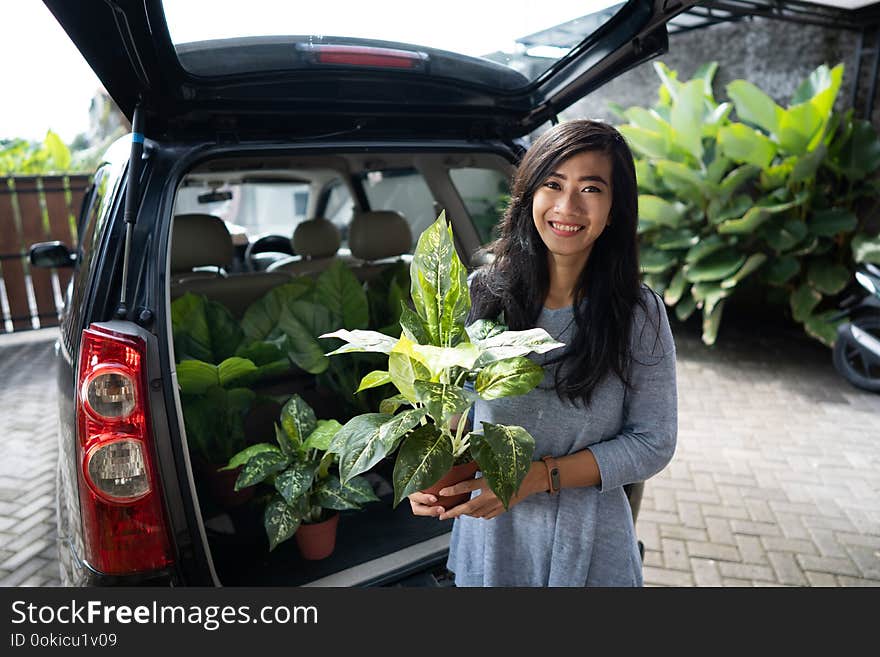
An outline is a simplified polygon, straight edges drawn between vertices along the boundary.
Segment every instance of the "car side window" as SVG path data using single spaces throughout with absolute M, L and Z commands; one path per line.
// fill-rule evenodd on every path
M 371 210 L 393 210 L 402 214 L 410 225 L 414 247 L 419 235 L 436 220 L 435 207 L 435 200 L 422 174 L 415 169 L 387 169 L 366 172 L 361 182 Z
M 468 167 L 449 170 L 450 178 L 464 203 L 482 244 L 486 244 L 493 239 L 500 220 L 510 200 L 509 182 L 506 174 L 494 169 Z

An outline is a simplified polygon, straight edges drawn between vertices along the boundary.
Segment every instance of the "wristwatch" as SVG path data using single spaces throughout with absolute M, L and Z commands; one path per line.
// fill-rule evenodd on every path
M 560 480 L 560 471 L 556 459 L 551 456 L 545 456 L 541 458 L 547 467 L 549 487 L 548 493 L 551 495 L 557 495 L 561 487 Z

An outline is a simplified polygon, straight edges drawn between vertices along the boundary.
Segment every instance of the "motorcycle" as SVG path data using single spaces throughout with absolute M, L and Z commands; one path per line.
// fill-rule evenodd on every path
M 836 370 L 853 385 L 859 388 L 874 392 L 880 392 L 880 267 L 867 263 L 859 267 L 854 277 L 863 290 L 843 300 L 840 305 L 841 311 L 831 318 L 836 321 L 845 317 L 849 320 L 840 325 L 833 351 L 833 362 Z

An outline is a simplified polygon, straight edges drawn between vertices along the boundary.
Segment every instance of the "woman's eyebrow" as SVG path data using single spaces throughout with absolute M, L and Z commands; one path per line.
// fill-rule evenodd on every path
M 599 182 L 607 186 L 608 184 L 605 179 L 598 175 L 586 175 L 578 178 L 578 181 L 581 182 L 590 181 Z M 552 172 L 549 177 L 555 177 L 563 180 L 567 180 L 566 176 L 558 172 Z

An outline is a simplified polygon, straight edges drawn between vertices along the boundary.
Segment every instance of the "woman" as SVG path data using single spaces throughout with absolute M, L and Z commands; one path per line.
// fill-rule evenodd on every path
M 541 326 L 567 347 L 535 358 L 546 370 L 543 384 L 526 395 L 475 404 L 475 426 L 484 421 L 522 426 L 534 437 L 536 445 L 532 465 L 507 511 L 481 477 L 439 491 L 442 496 L 476 490 L 469 501 L 448 510 L 436 505 L 436 497 L 420 493 L 409 495 L 414 514 L 454 519 L 448 564 L 458 586 L 642 586 L 642 569 L 631 511 L 622 486 L 649 478 L 668 464 L 674 452 L 677 430 L 675 349 L 665 310 L 655 293 L 639 283 L 637 232 L 637 187 L 632 154 L 619 132 L 608 124 L 583 119 L 559 124 L 541 136 L 527 152 L 514 179 L 512 200 L 502 221 L 500 238 L 488 247 L 495 260 L 472 275 L 472 320 L 502 316 L 513 331 Z

